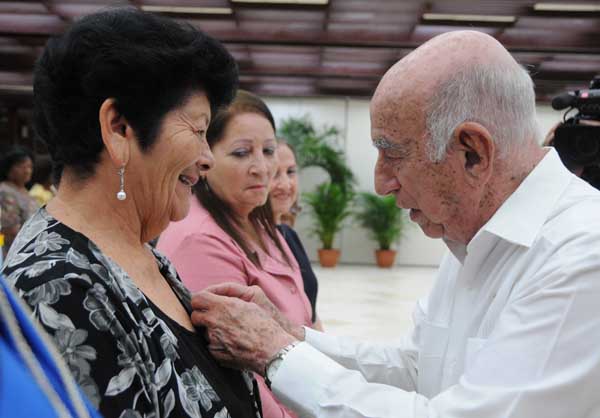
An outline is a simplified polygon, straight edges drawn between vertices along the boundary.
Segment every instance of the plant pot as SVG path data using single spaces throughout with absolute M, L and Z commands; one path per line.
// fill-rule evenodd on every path
M 340 250 L 336 249 L 318 249 L 318 253 L 320 265 L 323 267 L 331 268 L 336 266 L 338 262 L 340 254 Z
M 376 250 L 375 253 L 376 257 L 377 265 L 382 268 L 389 268 L 394 265 L 396 254 L 397 252 L 394 250 Z

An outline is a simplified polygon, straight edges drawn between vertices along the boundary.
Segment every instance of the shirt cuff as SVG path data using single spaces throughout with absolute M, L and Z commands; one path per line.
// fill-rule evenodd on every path
M 323 392 L 335 382 L 335 377 L 342 367 L 304 341 L 288 352 L 275 376 L 270 389 L 282 403 L 296 412 L 301 416 L 307 415 L 316 416 L 319 408 L 319 400 Z

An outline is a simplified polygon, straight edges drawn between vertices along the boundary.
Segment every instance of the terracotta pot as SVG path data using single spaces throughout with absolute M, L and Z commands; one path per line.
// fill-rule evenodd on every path
M 326 267 L 330 268 L 336 266 L 338 262 L 340 254 L 340 250 L 336 249 L 319 249 L 318 251 L 319 261 L 322 267 Z
M 395 258 L 397 252 L 394 250 L 376 250 L 375 253 L 376 257 L 377 265 L 382 268 L 389 268 L 394 265 Z

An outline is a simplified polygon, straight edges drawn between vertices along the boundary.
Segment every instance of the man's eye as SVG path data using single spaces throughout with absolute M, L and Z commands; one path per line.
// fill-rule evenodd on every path
M 402 153 L 397 151 L 395 152 L 392 151 L 392 152 L 389 151 L 384 153 L 384 158 L 387 160 L 392 160 L 396 161 L 404 158 L 406 156 Z
M 275 154 L 275 147 L 265 147 L 263 151 L 265 155 L 269 155 L 270 156 Z

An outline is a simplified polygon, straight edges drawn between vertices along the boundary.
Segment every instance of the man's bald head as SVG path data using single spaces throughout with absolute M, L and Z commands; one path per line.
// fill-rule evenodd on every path
M 471 31 L 454 31 L 437 36 L 420 46 L 390 68 L 383 77 L 373 97 L 373 101 L 384 99 L 388 100 L 408 90 L 414 91 L 418 96 L 423 97 L 432 92 L 435 86 L 468 66 L 485 63 L 504 67 L 519 66 L 504 47 L 494 38 L 481 32 Z M 406 83 L 402 83 L 398 81 L 411 81 Z
M 516 144 L 536 139 L 535 114 L 535 98 L 531 79 L 510 54 L 494 37 L 475 31 L 456 31 L 440 35 L 425 43 L 398 62 L 387 71 L 376 90 L 371 103 L 372 119 L 380 117 L 389 119 L 390 114 L 407 113 L 433 137 L 432 159 L 441 159 L 444 146 L 435 142 L 447 141 L 455 125 L 468 120 L 484 124 L 499 143 L 501 152 L 507 152 L 512 142 Z M 516 126 L 512 132 L 506 131 L 509 125 Z M 446 138 L 435 138 L 436 134 Z

